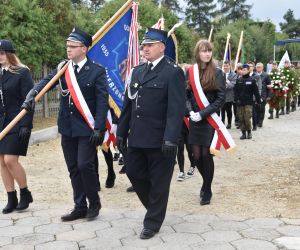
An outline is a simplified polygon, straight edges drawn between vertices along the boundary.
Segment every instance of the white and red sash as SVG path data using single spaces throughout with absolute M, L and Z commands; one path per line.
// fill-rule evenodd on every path
M 224 147 L 227 152 L 233 151 L 233 153 L 236 149 L 236 145 L 233 139 L 220 118 L 215 112 L 206 118 L 209 123 L 215 130 L 214 136 L 210 146 L 210 150 L 211 154 L 218 155 L 220 154 L 220 149 L 222 143 Z M 200 82 L 198 65 L 194 64 L 189 70 L 190 81 L 195 98 L 198 105 L 201 110 L 205 109 L 210 104 L 206 97 L 204 93 Z
M 65 77 L 68 88 L 68 89 L 76 107 L 85 120 L 88 125 L 91 129 L 94 129 L 95 125 L 95 121 L 93 116 L 83 96 L 77 81 L 73 68 L 72 63 L 69 63 L 67 70 L 65 72 Z
M 76 107 L 88 125 L 91 129 L 94 129 L 95 125 L 95 121 L 93 116 L 90 111 L 88 106 L 83 96 L 77 81 L 73 68 L 71 62 L 65 72 L 65 77 L 70 94 L 73 100 Z M 116 135 L 111 133 L 112 119 L 110 111 L 108 111 L 107 116 L 106 122 L 106 126 L 107 130 L 105 134 L 103 143 L 102 145 L 104 150 L 108 150 L 109 145 L 112 141 L 114 145 L 116 140 Z

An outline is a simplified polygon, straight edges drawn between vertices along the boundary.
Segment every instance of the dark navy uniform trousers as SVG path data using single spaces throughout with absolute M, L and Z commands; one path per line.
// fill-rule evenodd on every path
M 98 182 L 97 178 L 97 174 L 95 170 L 96 147 L 89 142 L 89 137 L 84 136 L 82 137 L 71 137 L 62 135 L 61 139 L 61 143 L 65 160 L 67 165 L 73 189 L 73 195 L 75 206 L 75 208 L 82 209 L 87 209 L 87 205 L 86 198 L 88 198 L 90 205 L 96 204 L 100 203 L 97 184 Z

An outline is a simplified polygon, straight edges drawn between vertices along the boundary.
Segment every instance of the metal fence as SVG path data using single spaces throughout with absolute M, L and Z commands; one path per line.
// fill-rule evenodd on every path
M 46 93 L 36 104 L 34 117 L 38 118 L 57 117 L 59 108 L 59 103 L 60 95 L 58 87 L 56 87 Z M 45 66 L 44 65 L 43 70 L 40 74 L 33 74 L 33 78 L 34 84 L 38 83 L 43 78 L 48 75 L 47 74 L 51 72 L 51 69 L 50 69 Z

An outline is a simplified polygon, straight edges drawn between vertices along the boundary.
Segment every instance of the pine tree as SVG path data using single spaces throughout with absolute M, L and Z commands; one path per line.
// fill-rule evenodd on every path
M 166 8 L 171 10 L 175 13 L 178 12 L 178 13 L 182 12 L 182 10 L 178 2 L 178 0 L 161 0 L 161 2 L 162 6 L 166 7 Z
M 220 13 L 225 16 L 226 23 L 234 22 L 240 19 L 246 19 L 246 20 L 250 18 L 250 11 L 252 7 L 252 5 L 245 4 L 245 2 L 248 0 L 218 0 L 219 4 L 220 2 L 221 8 Z
M 187 21 L 189 27 L 192 28 L 197 31 L 201 34 L 207 37 L 208 37 L 211 27 L 212 20 L 211 20 L 215 15 L 216 4 L 214 4 L 214 0 L 188 0 L 187 3 L 188 4 L 186 10 L 186 23 Z

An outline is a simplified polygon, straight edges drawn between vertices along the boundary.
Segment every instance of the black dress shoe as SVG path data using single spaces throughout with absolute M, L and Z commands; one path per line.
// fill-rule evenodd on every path
M 118 163 L 118 165 L 124 165 L 124 161 L 123 157 L 120 157 Z
M 61 215 L 61 220 L 65 222 L 67 221 L 71 221 L 83 218 L 85 218 L 87 213 L 87 210 L 79 209 L 75 209 L 71 211 L 71 213 L 63 215 L 62 217 Z
M 204 192 L 200 202 L 200 205 L 206 205 L 210 204 L 211 199 L 212 197 L 212 193 L 210 193 Z
M 149 239 L 153 237 L 156 233 L 156 232 L 150 229 L 143 228 L 143 229 L 140 235 L 140 239 Z
M 134 188 L 135 187 L 131 186 L 127 188 L 126 191 L 127 192 L 135 192 Z
M 107 177 L 105 186 L 106 188 L 110 188 L 114 187 L 116 176 L 114 172 L 113 173 L 108 175 Z
M 92 219 L 98 216 L 99 214 L 99 212 L 101 208 L 101 204 L 97 204 L 93 205 L 90 205 L 89 209 L 87 210 L 86 217 L 88 219 Z
M 125 174 L 126 172 L 126 166 L 124 165 L 119 172 L 119 174 Z
M 228 129 L 231 129 L 231 124 L 229 124 L 225 127 Z

